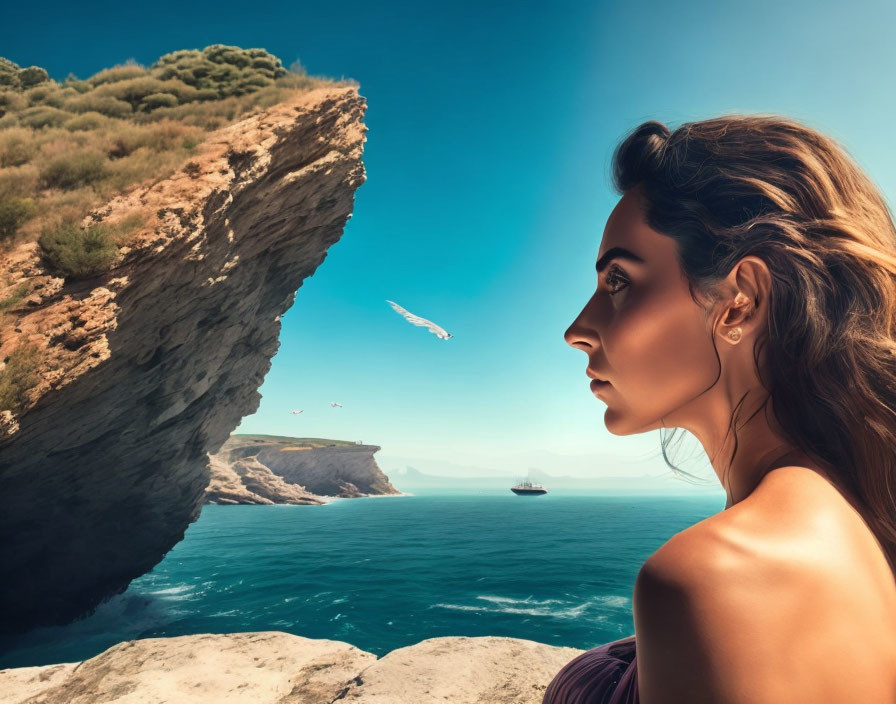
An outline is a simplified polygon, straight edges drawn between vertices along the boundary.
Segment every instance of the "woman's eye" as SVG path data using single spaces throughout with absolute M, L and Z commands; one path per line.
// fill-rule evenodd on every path
M 620 275 L 618 270 L 616 267 L 609 269 L 605 280 L 610 288 L 609 295 L 614 295 L 627 287 L 629 283 L 626 278 Z

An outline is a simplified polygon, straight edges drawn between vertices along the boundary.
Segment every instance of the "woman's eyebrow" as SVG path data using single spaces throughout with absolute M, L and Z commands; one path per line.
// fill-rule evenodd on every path
M 610 260 L 617 258 L 626 259 L 641 263 L 645 263 L 641 257 L 630 251 L 621 247 L 613 247 L 604 254 L 596 263 L 596 270 L 598 274 L 606 267 Z

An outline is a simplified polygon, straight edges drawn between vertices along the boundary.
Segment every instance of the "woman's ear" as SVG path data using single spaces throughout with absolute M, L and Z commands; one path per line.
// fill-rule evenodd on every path
M 741 338 L 757 333 L 757 328 L 763 318 L 771 282 L 770 271 L 763 260 L 754 256 L 749 256 L 740 260 L 732 269 L 726 278 L 723 290 L 728 291 L 728 296 L 724 299 L 722 315 L 716 333 L 729 342 L 736 342 Z

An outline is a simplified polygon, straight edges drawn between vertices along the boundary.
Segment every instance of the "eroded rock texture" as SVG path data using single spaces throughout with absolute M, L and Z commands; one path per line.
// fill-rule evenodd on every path
M 205 503 L 229 505 L 246 504 L 276 504 L 321 505 L 327 503 L 327 499 L 308 492 L 300 485 L 286 482 L 253 457 L 243 458 L 232 462 L 226 460 L 222 454 L 210 455 L 210 481 L 206 489 Z
M 0 699 L 11 704 L 91 704 L 116 701 L 152 704 L 176 702 L 186 704 L 334 704 L 338 702 L 367 704 L 541 704 L 546 687 L 563 666 L 584 651 L 578 649 L 553 646 L 524 639 L 501 637 L 436 637 L 392 651 L 381 658 L 342 641 L 312 639 L 276 631 L 221 634 L 204 634 L 125 641 L 84 662 L 0 670 Z
M 122 254 L 114 270 L 99 278 L 69 283 L 47 275 L 39 263 L 35 244 L 24 245 L 0 262 L 11 288 L 26 280 L 38 289 L 14 312 L 15 332 L 5 327 L 0 342 L 0 361 L 22 342 L 38 346 L 41 356 L 40 380 L 22 410 L 0 413 L 0 565 L 0 633 L 15 633 L 37 625 L 61 624 L 90 611 L 104 598 L 123 591 L 131 581 L 156 565 L 198 516 L 209 480 L 208 453 L 217 451 L 244 416 L 258 409 L 260 386 L 279 344 L 280 316 L 292 305 L 298 287 L 323 262 L 328 248 L 339 239 L 352 210 L 354 193 L 365 177 L 362 160 L 365 102 L 354 87 L 319 88 L 216 132 L 187 167 L 170 178 L 116 198 L 90 217 L 112 223 L 136 211 L 151 212 L 155 221 Z

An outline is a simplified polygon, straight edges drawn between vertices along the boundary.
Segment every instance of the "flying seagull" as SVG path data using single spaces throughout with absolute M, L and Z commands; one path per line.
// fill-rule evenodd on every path
M 434 334 L 441 339 L 446 340 L 454 336 L 442 328 L 429 320 L 422 318 L 411 313 L 396 303 L 387 299 L 387 301 L 393 309 L 411 323 L 417 326 L 422 326 L 427 328 Z
M 302 413 L 303 412 L 303 408 L 302 410 L 291 410 L 290 413 L 294 415 L 297 415 Z
M 331 407 L 343 407 L 342 404 L 340 404 L 336 402 L 332 402 L 330 403 Z

